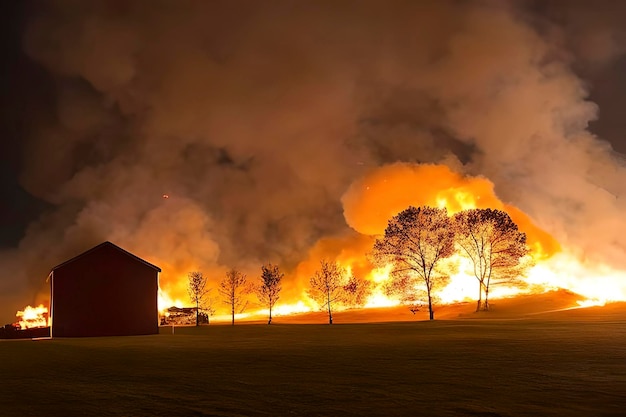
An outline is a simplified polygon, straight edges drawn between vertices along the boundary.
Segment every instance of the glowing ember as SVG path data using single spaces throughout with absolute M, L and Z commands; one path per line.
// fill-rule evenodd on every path
M 41 304 L 36 307 L 28 306 L 22 311 L 18 311 L 15 316 L 19 319 L 18 323 L 21 329 L 36 328 L 41 327 L 45 327 L 49 326 L 48 308 Z

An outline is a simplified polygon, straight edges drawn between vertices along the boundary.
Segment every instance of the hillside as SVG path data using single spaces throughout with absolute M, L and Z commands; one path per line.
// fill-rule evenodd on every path
M 612 303 L 602 307 L 595 307 L 581 308 L 577 302 L 584 300 L 583 296 L 564 290 L 560 290 L 537 294 L 525 295 L 511 298 L 495 299 L 490 303 L 490 310 L 486 312 L 475 312 L 476 303 L 472 302 L 435 306 L 435 320 L 496 319 L 564 318 L 571 317 L 583 318 L 590 315 L 614 314 L 618 316 L 626 311 L 626 303 Z M 421 321 L 428 320 L 428 307 L 425 306 L 413 314 L 406 306 L 357 309 L 333 312 L 333 320 L 335 324 Z M 328 322 L 328 316 L 325 310 L 284 316 L 276 316 L 272 319 L 274 324 L 323 324 Z M 236 323 L 255 323 L 262 324 L 266 322 L 266 317 L 257 316 L 236 320 Z M 226 322 L 215 322 L 221 324 Z

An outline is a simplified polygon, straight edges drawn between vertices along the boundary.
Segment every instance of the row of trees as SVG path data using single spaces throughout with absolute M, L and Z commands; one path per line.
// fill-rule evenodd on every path
M 383 236 L 377 239 L 372 250 L 372 261 L 379 266 L 392 265 L 391 278 L 384 289 L 388 296 L 396 296 L 409 305 L 425 298 L 428 304 L 430 320 L 434 319 L 433 301 L 435 289 L 444 285 L 454 267 L 443 262 L 456 253 L 466 256 L 471 262 L 479 286 L 476 311 L 489 309 L 488 297 L 490 285 L 496 280 L 511 280 L 521 275 L 528 265 L 528 249 L 525 236 L 505 211 L 490 209 L 473 209 L 460 212 L 449 217 L 446 208 L 420 207 L 409 207 L 389 220 Z M 328 312 L 329 324 L 333 323 L 333 310 L 339 304 L 350 307 L 362 307 L 372 291 L 372 283 L 351 274 L 337 262 L 320 260 L 320 268 L 310 277 L 308 295 Z M 248 282 L 246 275 L 235 269 L 229 270 L 217 289 L 223 302 L 229 306 L 233 325 L 235 320 L 235 315 L 244 311 L 248 304 L 248 295 L 254 292 L 262 305 L 269 309 L 268 325 L 272 323 L 272 312 L 282 289 L 281 281 L 284 275 L 275 264 L 262 265 L 260 279 L 255 283 Z M 196 305 L 196 325 L 199 325 L 199 312 L 202 307 L 209 316 L 214 313 L 206 278 L 199 271 L 189 273 L 188 289 L 190 297 Z
M 504 280 L 512 280 L 520 276 L 529 264 L 526 236 L 505 212 L 492 209 L 474 209 L 462 211 L 450 217 L 445 208 L 426 207 L 410 207 L 390 219 L 382 237 L 376 240 L 373 251 L 373 260 L 380 265 L 393 265 L 391 282 L 387 289 L 389 293 L 396 293 L 408 300 L 415 298 L 419 288 L 424 288 L 428 304 L 430 319 L 434 320 L 433 301 L 433 289 L 443 284 L 449 276 L 450 270 L 443 265 L 444 260 L 459 252 L 471 261 L 474 275 L 477 279 L 479 288 L 476 311 L 489 309 L 488 297 L 490 285 L 495 279 Z
M 336 262 L 321 260 L 320 269 L 315 272 L 310 280 L 310 288 L 307 292 L 310 297 L 318 303 L 320 307 L 328 312 L 329 322 L 331 325 L 333 308 L 338 304 L 353 307 L 362 307 L 370 294 L 372 289 L 370 282 L 350 274 Z M 244 312 L 248 305 L 248 296 L 251 292 L 256 295 L 261 305 L 267 308 L 269 313 L 268 324 L 272 324 L 272 317 L 274 306 L 279 299 L 282 288 L 281 282 L 284 275 L 277 266 L 269 263 L 262 266 L 260 278 L 257 283 L 248 282 L 246 275 L 235 269 L 229 270 L 218 286 L 218 291 L 223 302 L 228 305 L 231 315 L 231 325 L 235 323 L 235 315 Z M 207 278 L 199 271 L 195 271 L 188 274 L 188 290 L 189 296 L 196 308 L 196 325 L 200 324 L 201 310 L 205 311 L 208 317 L 214 313 L 214 299 L 210 297 L 211 288 L 207 288 L 208 282 Z
M 246 275 L 233 268 L 226 272 L 226 276 L 219 282 L 218 291 L 223 302 L 229 306 L 231 317 L 231 324 L 234 325 L 235 315 L 244 312 L 248 304 L 248 294 L 255 293 L 261 303 L 269 309 L 268 325 L 272 320 L 272 311 L 279 298 L 279 294 L 282 289 L 281 281 L 284 275 L 277 266 L 269 264 L 263 265 L 259 284 L 249 283 Z M 214 300 L 210 295 L 212 288 L 207 288 L 208 280 L 199 270 L 188 273 L 188 292 L 190 299 L 196 304 L 196 326 L 200 325 L 200 311 L 205 310 L 208 318 L 214 313 Z

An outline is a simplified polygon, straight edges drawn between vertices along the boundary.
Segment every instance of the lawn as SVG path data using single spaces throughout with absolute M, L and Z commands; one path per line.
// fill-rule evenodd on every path
M 374 323 L 322 325 L 308 324 L 246 325 L 214 325 L 197 328 L 178 328 L 173 336 L 170 328 L 161 328 L 161 335 L 103 338 L 2 341 L 0 345 L 1 375 L 0 416 L 377 416 L 626 416 L 626 321 L 614 318 L 583 319 L 551 317 L 538 319 L 443 320 L 432 322 Z

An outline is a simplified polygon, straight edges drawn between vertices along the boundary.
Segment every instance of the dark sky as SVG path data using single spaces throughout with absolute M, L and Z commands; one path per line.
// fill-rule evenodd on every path
M 10 0 L 0 3 L 0 19 L 2 62 L 0 69 L 0 103 L 2 111 L 0 115 L 0 196 L 0 247 L 15 247 L 22 236 L 27 225 L 35 219 L 48 205 L 28 193 L 20 186 L 19 175 L 22 166 L 21 162 L 24 150 L 23 145 L 27 139 L 29 122 L 33 113 L 39 112 L 46 103 L 51 105 L 52 100 L 46 89 L 50 79 L 41 68 L 24 54 L 21 43 L 22 31 L 27 12 L 25 2 L 17 0 Z
M 625 135 L 626 6 L 612 0 L 586 1 L 403 1 L 151 1 L 7 0 L 0 2 L 2 38 L 0 148 L 0 292 L 17 292 L 40 280 L 54 264 L 106 239 L 165 261 L 164 272 L 204 266 L 253 265 L 269 260 L 294 268 L 322 238 L 348 232 L 341 200 L 348 186 L 376 167 L 398 163 L 441 163 L 463 174 L 489 178 L 501 200 L 515 205 L 576 252 L 617 265 L 625 258 L 626 238 L 621 221 L 626 196 Z

